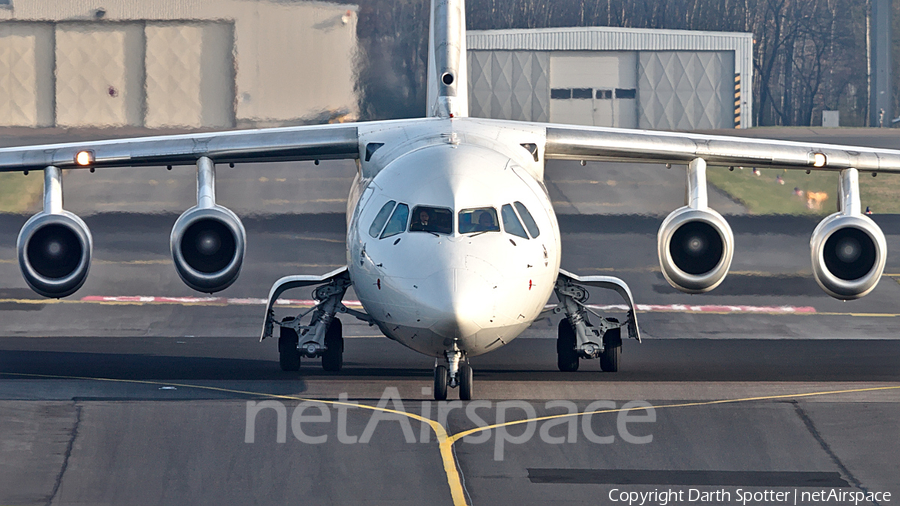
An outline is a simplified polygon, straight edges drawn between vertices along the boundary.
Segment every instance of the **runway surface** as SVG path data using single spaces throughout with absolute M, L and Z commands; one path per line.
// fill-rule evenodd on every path
M 274 342 L 257 343 L 263 313 L 260 300 L 279 276 L 294 273 L 324 273 L 344 263 L 342 200 L 353 165 L 324 163 L 220 170 L 221 198 L 241 213 L 248 233 L 247 261 L 239 281 L 210 300 L 182 285 L 168 258 L 168 233 L 178 214 L 192 204 L 193 182 L 190 170 L 169 182 L 164 168 L 116 172 L 158 181 L 128 186 L 99 172 L 66 179 L 66 206 L 84 214 L 96 243 L 91 276 L 80 292 L 62 301 L 40 299 L 26 287 L 15 261 L 14 240 L 27 215 L 0 215 L 0 504 L 72 504 L 624 504 L 743 504 L 823 504 L 849 504 L 862 493 L 860 504 L 890 504 L 900 495 L 900 373 L 896 372 L 900 348 L 900 260 L 890 253 L 885 277 L 873 293 L 859 301 L 843 303 L 824 295 L 810 276 L 808 243 L 815 219 L 743 216 L 739 206 L 728 208 L 737 243 L 731 276 L 713 293 L 694 297 L 676 292 L 662 279 L 656 259 L 656 230 L 666 210 L 682 205 L 681 175 L 651 167 L 627 173 L 593 164 L 547 167 L 563 233 L 563 267 L 575 273 L 620 275 L 635 292 L 645 343 L 625 342 L 620 373 L 600 373 L 597 361 L 584 361 L 576 374 L 555 370 L 555 320 L 537 322 L 520 338 L 496 352 L 471 360 L 476 371 L 475 402 L 430 402 L 432 360 L 405 349 L 363 323 L 345 319 L 345 369 L 338 375 L 323 372 L 318 361 L 306 360 L 299 374 L 280 372 Z M 900 217 L 874 216 L 886 233 L 890 252 L 900 247 Z M 278 316 L 299 312 L 309 291 L 297 291 Z M 665 174 L 647 198 L 638 188 L 651 174 Z M 594 293 L 589 303 L 599 307 L 620 303 L 616 298 Z

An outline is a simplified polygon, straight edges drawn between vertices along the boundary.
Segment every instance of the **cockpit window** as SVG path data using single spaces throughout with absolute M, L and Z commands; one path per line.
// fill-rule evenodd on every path
M 369 229 L 369 234 L 374 238 L 378 237 L 396 203 L 396 202 L 392 200 L 383 205 L 383 206 L 379 211 Z
M 382 239 L 399 234 L 405 231 L 409 215 L 409 209 L 407 205 L 401 203 L 396 207 L 381 236 Z
M 536 238 L 540 235 L 540 231 L 533 217 L 524 205 L 517 200 L 514 205 L 532 238 Z
M 502 206 L 501 212 L 504 230 L 508 233 L 523 238 L 528 239 L 526 232 L 515 213 L 511 205 L 507 204 Z
M 497 217 L 496 209 L 490 208 L 463 209 L 459 213 L 459 222 L 458 226 L 460 234 L 474 233 L 479 232 L 499 232 L 500 228 Z
M 428 232 L 442 234 L 452 234 L 452 211 L 449 209 L 424 206 L 416 206 L 413 210 L 411 223 L 409 228 L 410 232 Z

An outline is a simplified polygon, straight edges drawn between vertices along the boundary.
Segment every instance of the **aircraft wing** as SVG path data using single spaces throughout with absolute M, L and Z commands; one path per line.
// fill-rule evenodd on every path
M 258 161 L 290 161 L 332 159 L 350 159 L 359 157 L 358 130 L 355 124 L 336 124 L 188 134 L 77 142 L 6 148 L 0 149 L 0 172 L 38 170 L 53 166 L 63 169 L 86 167 L 122 167 L 176 165 L 194 165 L 202 155 L 218 163 L 233 163 Z M 82 152 L 80 161 L 75 159 Z
M 708 165 L 813 170 L 838 170 L 853 168 L 868 172 L 900 172 L 900 151 L 894 150 L 763 139 L 705 135 L 681 132 L 671 132 L 557 125 L 544 125 L 546 133 L 545 158 L 561 159 L 646 162 L 685 164 L 696 158 L 703 158 Z

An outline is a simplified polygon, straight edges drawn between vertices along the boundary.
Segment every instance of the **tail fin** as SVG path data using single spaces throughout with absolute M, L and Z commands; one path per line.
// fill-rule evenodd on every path
M 468 91 L 465 13 L 465 0 L 432 0 L 429 40 L 426 117 L 468 117 Z

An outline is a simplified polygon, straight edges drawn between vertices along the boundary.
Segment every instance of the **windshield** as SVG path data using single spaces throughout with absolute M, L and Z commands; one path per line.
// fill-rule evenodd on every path
M 450 209 L 425 206 L 416 206 L 413 210 L 412 217 L 412 221 L 409 228 L 410 232 L 428 232 L 442 234 L 452 234 L 452 213 Z
M 532 238 L 536 238 L 540 235 L 540 231 L 534 219 L 526 207 L 521 202 L 517 201 L 514 204 L 528 231 Z
M 409 213 L 408 205 L 401 203 L 396 207 L 381 236 L 382 239 L 399 234 L 405 231 Z
M 490 208 L 463 209 L 459 213 L 459 233 L 462 234 L 477 232 L 500 232 L 499 222 L 498 224 L 496 209 Z
M 508 233 L 523 238 L 528 239 L 525 230 L 518 219 L 511 205 L 507 204 L 502 207 L 501 213 L 502 213 L 504 229 Z
M 369 234 L 374 238 L 378 237 L 385 224 L 392 209 L 393 209 L 396 202 L 393 199 L 385 204 L 379 211 L 369 229 Z

